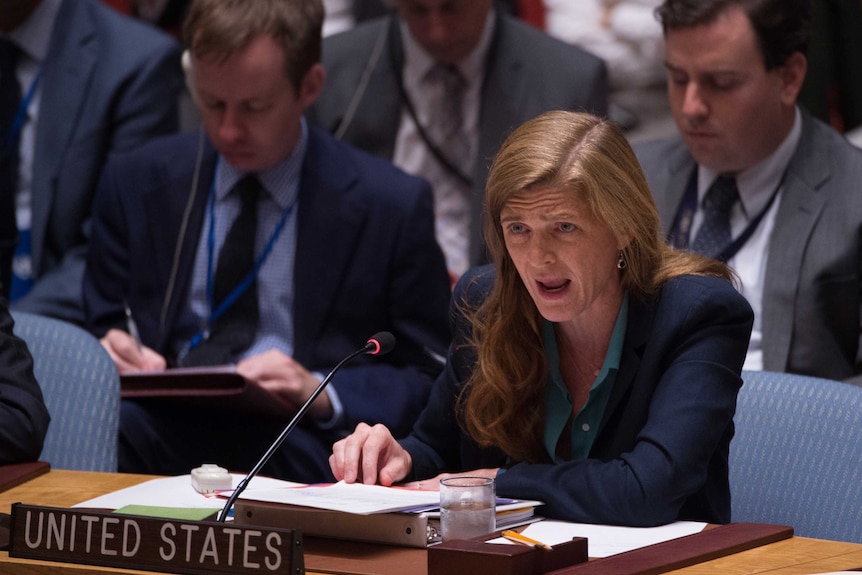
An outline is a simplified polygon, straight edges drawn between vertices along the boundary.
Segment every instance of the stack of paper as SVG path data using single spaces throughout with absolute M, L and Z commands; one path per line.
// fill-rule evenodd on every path
M 340 483 L 332 485 L 276 488 L 272 489 L 249 489 L 237 500 L 235 517 L 238 523 L 299 529 L 305 534 L 326 537 L 387 543 L 415 547 L 423 547 L 439 541 L 439 492 L 404 488 Z M 526 524 L 540 519 L 534 516 L 534 509 L 543 503 L 537 501 L 505 499 L 500 498 L 497 503 L 498 529 Z

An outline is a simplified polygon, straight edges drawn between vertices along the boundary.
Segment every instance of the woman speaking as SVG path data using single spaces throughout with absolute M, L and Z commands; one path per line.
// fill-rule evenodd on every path
M 385 427 L 360 424 L 353 434 L 335 444 L 330 464 L 337 479 L 386 484 L 412 481 L 417 488 L 435 489 L 440 476 L 464 472 L 495 477 L 498 495 L 544 501 L 543 515 L 571 521 L 648 527 L 682 519 L 722 523 L 730 522 L 728 455 L 741 370 L 754 318 L 749 305 L 731 284 L 731 273 L 724 264 L 670 248 L 662 237 L 658 215 L 640 167 L 620 129 L 608 121 L 581 113 L 549 112 L 521 126 L 504 143 L 491 168 L 486 189 L 485 238 L 493 264 L 470 271 L 456 285 L 452 307 L 453 340 L 445 369 L 410 436 L 397 442 Z

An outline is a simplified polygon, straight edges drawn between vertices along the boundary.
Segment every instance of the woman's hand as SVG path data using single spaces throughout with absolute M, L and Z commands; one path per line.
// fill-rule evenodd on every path
M 493 479 L 496 477 L 499 467 L 492 469 L 481 469 L 456 473 L 442 473 L 435 477 L 413 482 L 405 483 L 404 486 L 417 489 L 431 491 L 435 491 L 439 490 L 440 484 L 440 480 L 451 477 L 476 476 L 487 477 Z
M 379 484 L 389 486 L 407 476 L 412 468 L 412 460 L 408 452 L 401 447 L 394 438 L 388 428 L 381 424 L 370 426 L 361 422 L 351 435 L 335 443 L 329 460 L 332 471 L 336 479 L 351 483 L 359 481 L 365 484 Z

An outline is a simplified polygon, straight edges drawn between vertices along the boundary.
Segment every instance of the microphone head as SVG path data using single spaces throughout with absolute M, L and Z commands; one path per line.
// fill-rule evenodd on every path
M 383 331 L 377 333 L 368 339 L 366 346 L 366 354 L 378 356 L 387 354 L 395 347 L 395 337 L 389 332 Z

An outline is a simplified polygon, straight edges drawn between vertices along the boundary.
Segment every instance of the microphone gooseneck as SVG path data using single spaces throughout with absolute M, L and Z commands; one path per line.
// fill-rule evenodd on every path
M 260 471 L 282 444 L 289 434 L 299 422 L 319 395 L 325 388 L 340 368 L 344 365 L 360 355 L 369 355 L 380 356 L 389 353 L 395 347 L 395 338 L 391 333 L 383 331 L 372 336 L 363 347 L 353 352 L 338 363 L 318 385 L 263 456 L 240 482 L 227 501 L 216 521 L 224 522 L 239 495 L 245 490 L 250 482 Z

